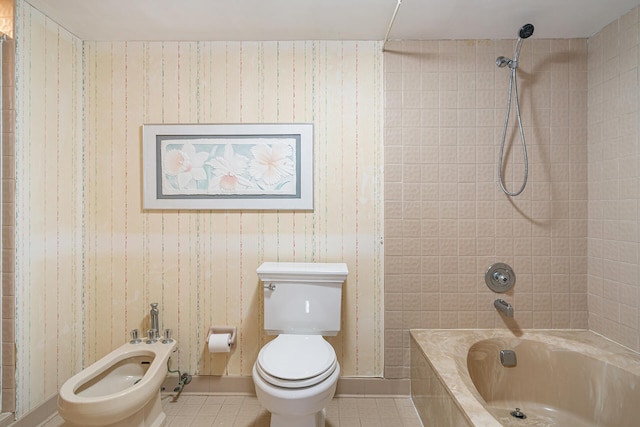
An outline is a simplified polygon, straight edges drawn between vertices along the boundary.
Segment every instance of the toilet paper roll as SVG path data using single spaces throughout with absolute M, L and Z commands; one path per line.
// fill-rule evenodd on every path
M 208 339 L 208 348 L 209 352 L 213 353 L 230 352 L 230 340 L 231 334 L 211 334 Z

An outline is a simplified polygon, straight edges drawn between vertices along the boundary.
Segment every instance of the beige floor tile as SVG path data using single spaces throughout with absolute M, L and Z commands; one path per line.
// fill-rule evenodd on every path
M 221 396 L 185 395 L 177 398 L 163 395 L 162 404 L 167 417 L 165 427 L 269 427 L 270 415 L 254 396 Z M 339 397 L 333 399 L 326 409 L 326 427 L 422 427 L 413 403 L 409 397 L 376 398 L 372 397 Z M 55 414 L 39 427 L 65 427 L 64 421 L 59 415 Z

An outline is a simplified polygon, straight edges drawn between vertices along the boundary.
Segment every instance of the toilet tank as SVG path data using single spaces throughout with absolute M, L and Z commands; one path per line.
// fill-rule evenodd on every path
M 330 336 L 337 335 L 340 329 L 341 319 L 342 286 L 349 272 L 345 263 L 304 263 L 282 262 L 265 262 L 256 269 L 264 290 L 264 328 L 268 334 L 310 334 Z

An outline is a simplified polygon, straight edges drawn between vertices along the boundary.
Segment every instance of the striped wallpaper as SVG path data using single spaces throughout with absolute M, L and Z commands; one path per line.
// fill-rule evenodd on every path
M 20 416 L 54 394 L 63 381 L 79 370 L 82 355 L 82 336 L 85 332 L 83 316 L 83 227 L 82 202 L 83 186 L 82 169 L 82 45 L 80 41 L 32 9 L 25 3 L 18 1 L 16 5 L 16 172 L 16 255 L 15 284 L 16 306 L 16 414 Z
M 82 42 L 26 4 L 18 2 L 18 71 L 17 196 L 18 394 L 22 413 L 54 394 L 67 377 L 124 342 L 132 328 L 148 329 L 149 302 L 159 302 L 161 328 L 172 328 L 180 349 L 172 365 L 196 375 L 249 375 L 259 348 L 269 339 L 262 330 L 262 297 L 255 269 L 262 261 L 347 262 L 350 271 L 344 290 L 342 332 L 329 340 L 335 348 L 345 376 L 382 376 L 382 136 L 382 58 L 380 42 Z M 141 124 L 146 123 L 293 123 L 314 123 L 314 212 L 258 211 L 141 211 Z M 204 344 L 209 326 L 224 324 L 238 326 L 238 344 L 230 354 L 209 355 Z

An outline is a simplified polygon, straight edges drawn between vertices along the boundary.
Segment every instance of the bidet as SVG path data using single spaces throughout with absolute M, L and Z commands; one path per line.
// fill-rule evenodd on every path
M 156 340 L 150 344 L 147 340 L 127 342 L 67 380 L 60 389 L 58 397 L 58 413 L 66 421 L 65 426 L 107 426 L 111 427 L 156 426 L 162 425 L 166 417 L 160 401 L 160 388 L 167 374 L 168 359 L 176 349 L 177 344 L 175 340 L 165 343 Z

